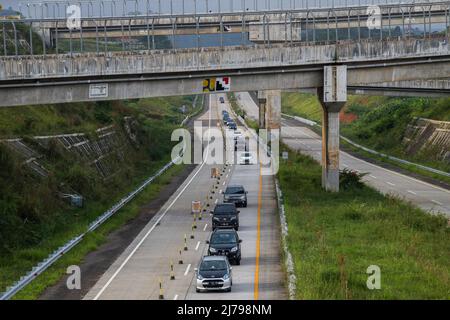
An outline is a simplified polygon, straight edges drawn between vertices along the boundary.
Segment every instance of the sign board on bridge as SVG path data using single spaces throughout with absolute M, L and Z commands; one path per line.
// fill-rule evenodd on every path
M 213 92 L 229 92 L 230 90 L 230 77 L 219 77 L 215 78 L 211 78 L 205 79 L 203 81 L 203 91 L 204 93 Z
M 89 97 L 90 99 L 107 98 L 108 96 L 108 84 L 91 84 L 89 87 Z

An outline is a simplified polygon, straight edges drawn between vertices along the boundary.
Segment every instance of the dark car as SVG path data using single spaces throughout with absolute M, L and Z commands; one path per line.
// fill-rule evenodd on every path
M 237 126 L 235 122 L 228 122 L 227 124 L 229 128 L 229 129 L 236 130 L 237 128 Z
M 209 245 L 208 251 L 209 255 L 216 256 L 214 255 L 223 256 L 227 256 L 230 262 L 234 262 L 235 264 L 240 265 L 241 257 L 241 244 L 242 240 L 240 240 L 237 232 L 233 229 L 217 229 L 212 233 L 209 241 L 206 241 Z
M 236 206 L 241 205 L 244 207 L 247 207 L 247 192 L 242 185 L 233 185 L 227 187 L 224 193 L 224 203 L 234 203 Z
M 217 204 L 215 208 L 212 212 L 213 213 L 212 222 L 212 226 L 213 230 L 220 228 L 234 228 L 235 230 L 239 230 L 239 212 L 241 211 L 236 210 L 236 207 L 234 203 L 223 203 L 221 204 Z
M 219 99 L 221 104 L 222 102 L 222 104 L 226 102 L 225 101 L 223 97 L 220 97 Z

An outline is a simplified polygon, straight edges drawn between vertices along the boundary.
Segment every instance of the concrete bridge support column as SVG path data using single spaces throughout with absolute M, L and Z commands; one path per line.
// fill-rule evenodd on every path
M 339 114 L 347 100 L 347 85 L 346 66 L 326 66 L 324 69 L 324 87 L 318 90 L 320 101 L 323 109 L 322 138 L 322 186 L 328 191 L 335 192 L 339 192 L 339 155 L 340 125 Z
M 266 129 L 281 129 L 281 90 L 269 90 L 265 92 L 266 100 L 265 121 Z
M 265 115 L 266 111 L 266 105 L 267 101 L 266 96 L 264 91 L 258 91 L 258 97 L 259 117 L 259 128 L 261 129 L 265 129 L 266 127 Z

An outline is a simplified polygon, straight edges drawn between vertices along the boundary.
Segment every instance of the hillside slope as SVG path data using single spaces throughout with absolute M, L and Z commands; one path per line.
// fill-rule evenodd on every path
M 443 155 L 446 151 L 433 148 L 410 148 L 409 128 L 415 125 L 418 117 L 438 121 L 450 121 L 450 98 L 433 99 L 427 98 L 398 98 L 367 96 L 349 96 L 348 102 L 341 114 L 341 134 L 361 144 L 381 152 L 396 156 L 446 171 L 450 171 L 450 164 Z M 295 93 L 285 93 L 282 102 L 283 112 L 311 119 L 320 123 L 322 114 L 320 105 L 315 95 Z
M 172 146 L 171 137 L 172 132 L 188 114 L 200 110 L 200 98 L 193 109 L 194 97 L 173 97 L 162 99 L 147 99 L 119 102 L 107 102 L 45 106 L 4 108 L 0 110 L 0 292 L 7 284 L 5 278 L 16 279 L 30 269 L 35 261 L 43 258 L 54 248 L 80 232 L 99 215 L 169 160 Z M 79 208 L 69 202 L 68 193 L 83 196 L 83 207 Z M 11 265 L 20 265 L 20 269 L 4 269 Z M 185 113 L 180 112 L 185 104 Z

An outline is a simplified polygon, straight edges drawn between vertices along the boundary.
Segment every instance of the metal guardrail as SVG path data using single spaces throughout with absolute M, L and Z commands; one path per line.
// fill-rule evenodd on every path
M 129 194 L 91 223 L 85 232 L 75 237 L 49 255 L 49 257 L 35 266 L 28 274 L 22 277 L 14 284 L 6 289 L 6 291 L 0 295 L 0 300 L 8 300 L 46 270 L 61 257 L 82 241 L 85 236 L 96 229 L 128 203 L 157 178 L 160 176 L 171 167 L 177 159 L 168 163 L 155 174 L 146 180 L 135 190 Z
M 450 177 L 450 173 L 422 165 L 392 156 L 373 150 L 356 143 L 349 139 L 341 135 L 340 134 L 340 138 L 352 145 L 369 153 L 400 163 L 408 165 L 414 166 L 423 170 L 443 176 Z M 310 126 L 315 126 L 322 127 L 318 123 L 307 119 L 296 116 L 286 114 L 282 114 L 283 116 L 291 118 Z
M 64 245 L 60 247 L 51 254 L 43 261 L 37 264 L 29 273 L 22 277 L 15 283 L 11 286 L 7 287 L 6 291 L 0 294 L 0 300 L 8 300 L 46 270 L 55 262 L 79 243 L 80 243 L 87 234 L 94 231 L 133 199 L 157 178 L 174 165 L 182 157 L 181 155 L 176 158 L 165 165 L 155 174 L 143 182 L 137 189 L 130 193 L 125 197 L 91 223 L 86 231 L 70 240 Z M 181 124 L 183 126 L 189 118 L 195 115 L 195 114 L 186 117 Z M 193 103 L 194 107 L 197 101 L 197 97 Z

